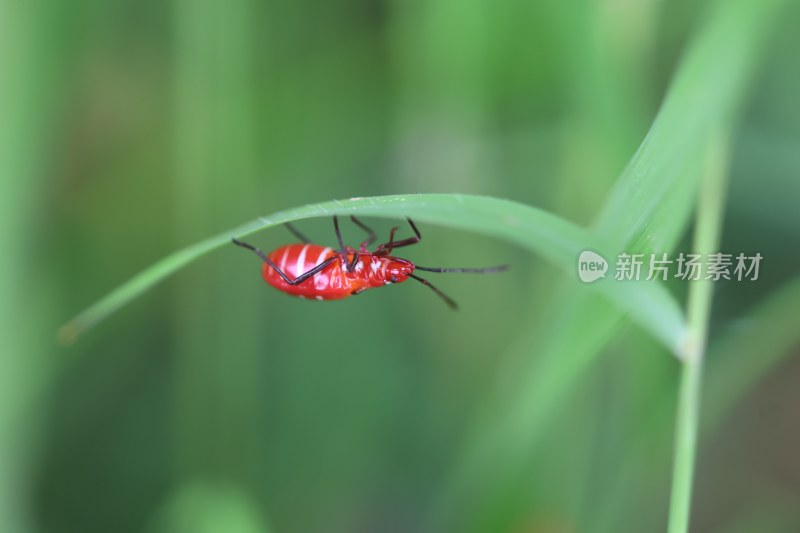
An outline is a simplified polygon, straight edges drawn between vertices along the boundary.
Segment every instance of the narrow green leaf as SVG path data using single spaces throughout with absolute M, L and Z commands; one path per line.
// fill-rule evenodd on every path
M 705 23 L 689 44 L 651 128 L 614 187 L 594 226 L 595 231 L 615 252 L 669 252 L 675 247 L 690 219 L 703 162 L 715 132 L 724 131 L 734 124 L 760 58 L 764 38 L 769 35 L 780 9 L 788 3 L 784 0 L 751 1 L 735 0 L 715 3 Z M 491 408 L 476 417 L 473 443 L 456 462 L 451 482 L 444 489 L 439 511 L 442 529 L 459 529 L 452 524 L 477 523 L 498 509 L 507 514 L 505 495 L 526 469 L 557 408 L 566 401 L 623 321 L 621 312 L 597 305 L 596 298 L 574 286 L 567 286 L 549 306 L 554 325 L 537 336 L 530 336 L 527 344 L 520 343 L 508 359 L 514 362 L 514 383 L 498 391 Z M 515 363 L 524 355 L 535 353 L 538 357 L 527 357 L 527 368 Z M 498 494 L 495 500 L 486 495 Z
M 577 258 L 582 250 L 592 249 L 604 254 L 607 247 L 589 232 L 553 214 L 515 202 L 487 197 L 453 194 L 419 194 L 350 199 L 310 205 L 273 214 L 233 229 L 173 253 L 137 275 L 77 316 L 60 330 L 59 337 L 66 344 L 74 342 L 79 335 L 157 283 L 186 265 L 212 251 L 229 244 L 231 237 L 242 237 L 285 222 L 311 218 L 350 214 L 387 218 L 412 217 L 418 221 L 486 234 L 517 244 L 543 257 L 576 279 Z M 649 283 L 620 283 L 608 278 L 586 287 L 587 291 L 598 290 L 626 312 L 643 327 L 675 352 L 678 348 L 685 330 L 683 318 L 676 303 L 662 286 Z
M 688 310 L 689 341 L 686 346 L 686 357 L 682 369 L 676 419 L 672 487 L 668 530 L 672 533 L 683 533 L 688 531 L 689 525 L 699 423 L 702 385 L 702 373 L 713 295 L 713 282 L 707 279 L 694 282 L 689 289 L 687 306 Z M 720 134 L 714 149 L 710 151 L 706 171 L 704 175 L 697 207 L 697 220 L 693 240 L 693 252 L 705 255 L 718 252 L 723 220 L 730 158 L 728 135 Z
M 596 225 L 600 233 L 613 240 L 612 244 L 627 249 L 662 251 L 672 246 L 682 233 L 691 212 L 701 170 L 711 137 L 734 123 L 759 60 L 765 38 L 787 0 L 766 0 L 758 2 L 736 0 L 715 3 L 708 22 L 696 36 L 681 62 L 653 125 L 617 183 Z
M 700 431 L 700 446 L 707 445 L 722 423 L 729 417 L 739 401 L 746 397 L 762 379 L 795 353 L 792 348 L 800 344 L 800 330 L 797 326 L 797 314 L 800 309 L 800 277 L 796 277 L 773 291 L 745 313 L 743 318 L 732 323 L 710 341 L 707 353 L 706 377 L 702 400 L 702 427 Z M 643 470 L 657 468 L 653 475 L 657 477 L 662 475 L 661 468 L 666 469 L 666 464 L 654 464 L 653 458 L 661 456 L 660 449 L 669 437 L 672 426 L 647 423 L 641 426 L 608 485 L 607 490 L 594 507 L 595 513 L 589 521 L 597 531 L 620 531 L 619 517 L 623 515 L 625 506 L 630 504 L 628 497 L 631 486 L 635 485 Z M 657 421 L 667 419 L 674 412 L 674 402 L 668 389 L 655 390 L 647 410 L 649 420 Z

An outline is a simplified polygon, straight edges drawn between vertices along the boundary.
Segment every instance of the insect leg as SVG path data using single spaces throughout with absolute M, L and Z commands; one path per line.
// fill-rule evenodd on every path
M 333 219 L 334 227 L 339 246 L 339 250 L 344 256 L 346 261 L 347 255 L 347 250 L 344 245 L 343 241 L 339 227 L 338 221 L 338 217 L 334 215 Z M 357 260 L 357 252 L 354 256 L 353 261 L 349 263 L 346 263 L 348 272 L 351 273 L 354 271 Z
M 407 220 L 415 234 L 415 236 L 395 242 L 393 241 L 394 227 L 390 237 L 390 241 L 380 245 L 376 248 L 375 254 L 387 255 L 393 250 L 391 249 L 412 245 L 421 241 L 421 234 L 413 221 L 408 217 Z
M 292 281 L 286 281 L 291 285 L 297 285 L 305 281 L 316 274 L 321 271 L 339 258 L 336 256 L 332 256 L 318 265 L 304 273 L 299 276 Z
M 310 243 L 310 240 L 302 233 L 298 230 L 291 224 L 291 223 L 287 222 L 283 224 L 290 232 L 302 242 L 306 244 Z
M 358 226 L 363 230 L 368 233 L 367 239 L 361 243 L 360 247 L 360 251 L 367 252 L 367 247 L 375 241 L 377 237 L 375 232 L 369 227 L 359 220 L 354 216 L 350 216 L 352 222 Z
M 394 237 L 396 232 L 399 228 L 395 226 L 391 228 L 390 232 L 389 241 L 385 243 L 378 246 L 373 254 L 380 255 L 388 255 L 393 247 L 394 243 Z
M 259 249 L 251 245 L 233 238 L 232 242 L 237 245 L 248 249 L 252 251 L 267 264 L 287 283 L 293 286 L 298 285 L 322 270 L 335 261 L 339 257 L 334 255 L 308 271 L 298 276 L 294 279 L 290 279 L 286 274 Z

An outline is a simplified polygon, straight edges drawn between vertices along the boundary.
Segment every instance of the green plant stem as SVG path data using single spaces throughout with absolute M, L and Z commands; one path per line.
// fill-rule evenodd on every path
M 699 424 L 703 361 L 706 344 L 708 324 L 711 310 L 713 282 L 706 279 L 693 281 L 689 289 L 687 308 L 688 332 L 687 340 L 683 350 L 683 367 L 681 373 L 675 436 L 672 486 L 668 533 L 682 533 L 688 531 L 691 505 L 692 487 Z M 712 142 L 708 152 L 707 167 L 703 175 L 698 199 L 696 223 L 694 235 L 694 252 L 703 255 L 716 252 L 719 243 L 722 220 L 724 212 L 728 156 L 723 136 L 716 136 Z

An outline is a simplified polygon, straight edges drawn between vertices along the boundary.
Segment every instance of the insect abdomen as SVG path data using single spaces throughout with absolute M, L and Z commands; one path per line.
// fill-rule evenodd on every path
M 347 287 L 347 281 L 342 274 L 339 261 L 335 261 L 329 266 L 299 285 L 291 285 L 285 282 L 277 272 L 265 262 L 262 267 L 262 274 L 265 281 L 277 289 L 292 295 L 312 299 L 326 300 L 343 298 L 349 296 L 352 291 Z M 269 259 L 277 265 L 290 279 L 294 279 L 336 254 L 331 248 L 312 244 L 293 244 L 278 248 L 269 254 Z

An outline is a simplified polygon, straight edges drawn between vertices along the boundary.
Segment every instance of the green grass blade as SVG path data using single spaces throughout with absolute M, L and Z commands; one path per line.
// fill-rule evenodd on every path
M 714 135 L 735 121 L 763 48 L 763 43 L 786 0 L 766 0 L 762 2 L 737 0 L 716 3 L 707 24 L 696 36 L 684 57 L 651 129 L 617 183 L 596 225 L 600 233 L 608 237 L 610 242 L 625 249 L 661 250 L 672 246 L 680 236 L 689 218 L 709 142 Z
M 688 315 L 689 335 L 681 377 L 677 415 L 672 488 L 668 529 L 670 533 L 683 533 L 688 531 L 690 515 L 693 479 L 699 424 L 703 366 L 713 290 L 713 281 L 703 279 L 694 282 L 689 286 L 688 301 Z M 724 210 L 729 158 L 727 142 L 721 137 L 709 154 L 708 167 L 703 180 L 697 207 L 697 224 L 695 229 L 693 251 L 705 255 L 718 252 Z
M 748 311 L 743 318 L 730 325 L 711 340 L 707 351 L 702 416 L 703 423 L 700 429 L 700 446 L 704 446 L 731 413 L 739 401 L 748 395 L 763 378 L 796 352 L 791 349 L 800 343 L 800 331 L 797 327 L 796 315 L 800 307 L 800 276 L 779 287 Z M 624 515 L 624 508 L 631 504 L 629 498 L 630 488 L 640 482 L 638 478 L 644 470 L 669 466 L 654 463 L 653 458 L 661 456 L 660 447 L 669 437 L 670 428 L 664 425 L 643 424 L 616 470 L 616 474 L 595 507 L 596 513 L 589 521 L 597 531 L 620 531 L 619 517 Z M 646 410 L 653 421 L 667 419 L 675 409 L 670 389 L 655 390 L 650 405 Z
M 421 194 L 362 198 L 314 204 L 273 214 L 225 232 L 173 253 L 142 272 L 81 313 L 60 330 L 59 337 L 63 343 L 72 343 L 82 333 L 174 272 L 206 254 L 229 244 L 231 237 L 243 237 L 261 230 L 290 221 L 341 214 L 352 214 L 388 218 L 412 217 L 419 221 L 481 233 L 512 242 L 540 255 L 574 277 L 579 253 L 588 247 L 604 254 L 607 247 L 589 232 L 553 214 L 515 202 L 487 197 L 453 194 Z M 627 312 L 645 328 L 674 351 L 678 349 L 685 330 L 680 308 L 662 286 L 650 283 L 628 284 L 615 282 L 610 278 L 592 285 L 585 290 L 598 290 Z
M 81 10 L 72 5 L 0 0 L 0 156 L 0 244 L 4 257 L 0 271 L 0 335 L 3 343 L 0 353 L 0 522 L 3 530 L 23 533 L 38 530 L 40 516 L 35 504 L 46 420 L 42 407 L 46 384 L 57 366 L 51 357 L 50 344 L 40 333 L 51 328 L 52 313 L 57 307 L 53 297 L 55 278 L 49 257 L 41 248 L 43 230 L 39 222 L 50 214 L 52 204 L 44 198 L 53 190 L 54 160 L 58 158 L 57 133 L 62 126 L 63 103 L 70 98 L 70 79 L 76 69 L 73 58 L 81 52 L 77 40 L 70 39 L 73 15 Z
M 685 230 L 691 216 L 699 180 L 712 136 L 735 122 L 759 59 L 763 40 L 773 26 L 779 8 L 788 3 L 783 0 L 718 2 L 688 47 L 650 131 L 620 177 L 593 228 L 617 252 L 664 252 L 672 250 Z M 515 384 L 498 392 L 496 403 L 476 420 L 475 442 L 456 463 L 453 481 L 445 487 L 440 511 L 447 528 L 453 529 L 451 522 L 472 524 L 500 508 L 502 514 L 509 510 L 504 499 L 519 472 L 528 471 L 530 458 L 546 430 L 558 405 L 565 403 L 623 320 L 620 312 L 597 305 L 580 287 L 567 287 L 549 307 L 558 327 L 550 327 L 516 351 L 534 353 L 557 362 L 541 365 L 530 356 L 527 368 L 514 368 Z M 481 487 L 477 494 L 467 494 L 470 487 Z M 580 332 L 580 341 L 568 338 Z M 498 493 L 497 502 L 486 497 Z

